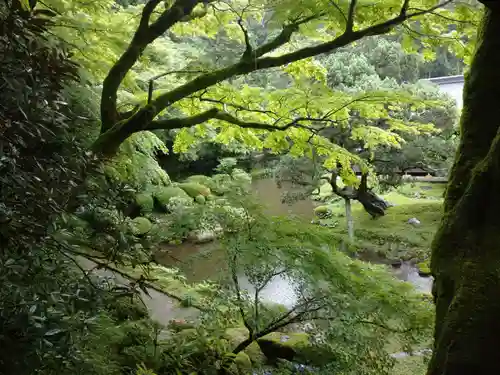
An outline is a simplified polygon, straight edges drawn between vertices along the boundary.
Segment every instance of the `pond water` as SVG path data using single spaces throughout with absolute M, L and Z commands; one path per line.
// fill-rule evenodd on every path
M 216 281 L 221 281 L 220 276 L 227 274 L 227 266 L 224 261 L 224 253 L 218 248 L 217 241 L 206 244 L 198 244 L 186 243 L 179 245 L 165 245 L 162 250 L 157 256 L 157 261 L 161 264 L 180 268 L 191 283 L 210 279 Z M 273 180 L 254 181 L 254 190 L 261 204 L 266 205 L 266 211 L 271 215 L 282 215 L 291 214 L 302 217 L 309 222 L 313 216 L 314 202 L 309 200 L 298 202 L 292 205 L 282 204 L 280 198 L 283 190 L 277 188 Z M 284 277 L 276 276 L 261 293 L 263 301 L 278 303 L 288 306 L 293 306 L 297 298 L 292 284 Z M 418 271 L 412 263 L 404 262 L 397 267 L 387 266 L 399 280 L 412 283 L 416 289 L 422 292 L 430 293 L 432 286 L 432 278 L 419 276 Z M 255 289 L 244 275 L 239 275 L 240 287 L 250 292 Z M 360 259 L 379 264 L 388 264 L 383 258 L 361 256 Z

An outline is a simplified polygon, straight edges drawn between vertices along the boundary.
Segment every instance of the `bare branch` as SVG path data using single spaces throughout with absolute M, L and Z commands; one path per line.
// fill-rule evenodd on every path
M 143 9 L 141 17 L 139 26 L 137 31 L 146 32 L 149 27 L 150 21 L 151 16 L 154 11 L 158 5 L 163 1 L 161 0 L 149 0 L 145 5 Z
M 244 35 L 244 39 L 246 48 L 241 58 L 241 60 L 247 60 L 252 58 L 253 49 L 251 45 L 249 36 L 248 32 L 244 27 L 242 18 L 240 17 L 237 22 Z
M 298 312 L 299 308 L 307 306 L 307 304 L 314 302 L 318 302 L 322 299 L 311 299 L 307 301 L 294 307 L 281 317 L 267 325 L 267 327 L 260 331 L 255 333 L 250 337 L 245 340 L 239 344 L 237 346 L 231 353 L 236 354 L 242 351 L 256 340 L 278 330 L 287 326 L 293 323 L 304 321 L 310 319 L 305 319 L 306 314 L 313 313 L 325 308 L 325 305 L 320 305 L 307 310 L 302 311 Z M 291 316 L 295 313 L 297 314 L 292 317 Z
M 259 309 L 259 295 L 260 291 L 257 287 L 255 290 L 254 297 L 254 330 L 257 332 L 259 329 L 260 322 Z
M 349 6 L 348 14 L 347 18 L 346 27 L 345 33 L 349 33 L 353 32 L 354 22 L 355 12 L 357 1 L 358 0 L 351 0 Z
M 407 20 L 435 10 L 449 3 L 454 0 L 448 0 L 425 11 L 408 14 L 404 18 L 400 15 L 386 21 L 349 34 L 343 34 L 331 41 L 308 47 L 276 57 L 261 57 L 256 60 L 247 62 L 242 61 L 236 64 L 199 77 L 190 82 L 176 88 L 171 91 L 160 96 L 153 103 L 158 112 L 168 105 L 229 78 L 260 70 L 277 67 L 293 62 L 331 51 L 347 45 L 364 37 L 382 34 Z M 284 27 L 281 33 L 273 40 L 255 50 L 254 55 L 258 57 L 272 51 L 288 42 L 300 23 L 319 17 L 319 15 L 315 15 Z
M 141 277 L 137 278 L 121 270 L 112 264 L 108 261 L 104 261 L 100 260 L 100 257 L 85 253 L 81 252 L 75 252 L 67 246 L 66 249 L 69 253 L 75 253 L 82 257 L 87 259 L 96 265 L 100 268 L 106 269 L 112 272 L 121 276 L 126 279 L 130 280 L 134 283 L 140 283 L 147 287 L 178 301 L 182 302 L 183 298 L 174 294 L 168 292 L 159 287 L 153 283 L 149 282 L 141 275 Z M 208 311 L 205 307 L 194 304 L 191 304 L 191 306 L 201 311 Z

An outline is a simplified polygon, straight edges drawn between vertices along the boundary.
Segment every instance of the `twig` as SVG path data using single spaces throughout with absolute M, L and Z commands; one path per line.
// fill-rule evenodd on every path
M 237 297 L 239 310 L 245 326 L 249 332 L 249 338 L 253 338 L 254 333 L 253 327 L 249 323 L 243 308 L 243 301 L 241 295 L 238 278 L 236 273 L 237 259 L 236 253 L 232 256 L 231 269 L 232 279 Z

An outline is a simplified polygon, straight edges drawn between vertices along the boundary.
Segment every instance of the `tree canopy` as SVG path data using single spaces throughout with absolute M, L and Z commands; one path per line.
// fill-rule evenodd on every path
M 94 150 L 112 155 L 123 141 L 137 131 L 164 129 L 180 129 L 176 137 L 175 151 L 184 151 L 195 139 L 197 134 L 202 136 L 212 129 L 216 130 L 216 141 L 224 143 L 238 139 L 254 148 L 267 148 L 277 152 L 289 149 L 298 155 L 309 154 L 312 146 L 327 156 L 326 162 L 331 165 L 341 162 L 347 166 L 354 156 L 342 148 L 315 134 L 320 128 L 343 125 L 350 110 L 362 111 L 366 118 L 387 118 L 392 124 L 385 130 L 364 124 L 353 129 L 352 137 L 363 139 L 370 148 L 382 145 L 399 145 L 399 132 L 419 130 L 389 118 L 385 103 L 390 102 L 396 107 L 411 99 L 408 95 L 369 88 L 365 92 L 349 95 L 325 86 L 325 70 L 314 57 L 341 48 L 364 38 L 387 33 L 399 33 L 407 51 L 424 51 L 424 57 L 433 59 L 432 47 L 446 45 L 460 58 L 468 59 L 473 30 L 477 17 L 474 4 L 450 1 L 397 1 L 374 5 L 358 1 L 301 3 L 257 1 L 222 2 L 214 1 L 185 3 L 154 1 L 123 7 L 110 1 L 92 5 L 76 2 L 52 2 L 55 9 L 69 9 L 80 17 L 58 16 L 62 29 L 72 31 L 64 37 L 75 45 L 75 55 L 97 79 L 104 77 L 100 113 L 102 126 L 101 134 L 94 144 Z M 288 83 L 270 92 L 248 80 L 244 75 L 265 70 L 286 76 Z M 207 54 L 196 49 L 197 43 L 208 43 L 213 49 Z M 129 35 L 130 41 L 127 46 L 125 35 Z M 432 36 L 415 38 L 419 34 Z

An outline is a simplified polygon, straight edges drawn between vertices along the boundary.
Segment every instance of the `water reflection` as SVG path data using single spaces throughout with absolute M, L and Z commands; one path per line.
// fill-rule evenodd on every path
M 393 269 L 394 275 L 399 279 L 403 281 L 410 282 L 418 291 L 426 293 L 430 293 L 432 291 L 433 277 L 423 277 L 419 275 L 418 270 L 415 266 L 408 262 L 402 262 L 401 266 Z
M 262 302 L 270 302 L 284 305 L 288 308 L 292 308 L 297 302 L 299 297 L 295 291 L 291 281 L 279 275 L 274 277 L 259 294 L 260 298 Z M 247 291 L 252 296 L 255 292 L 255 288 L 244 274 L 238 277 L 240 288 Z

